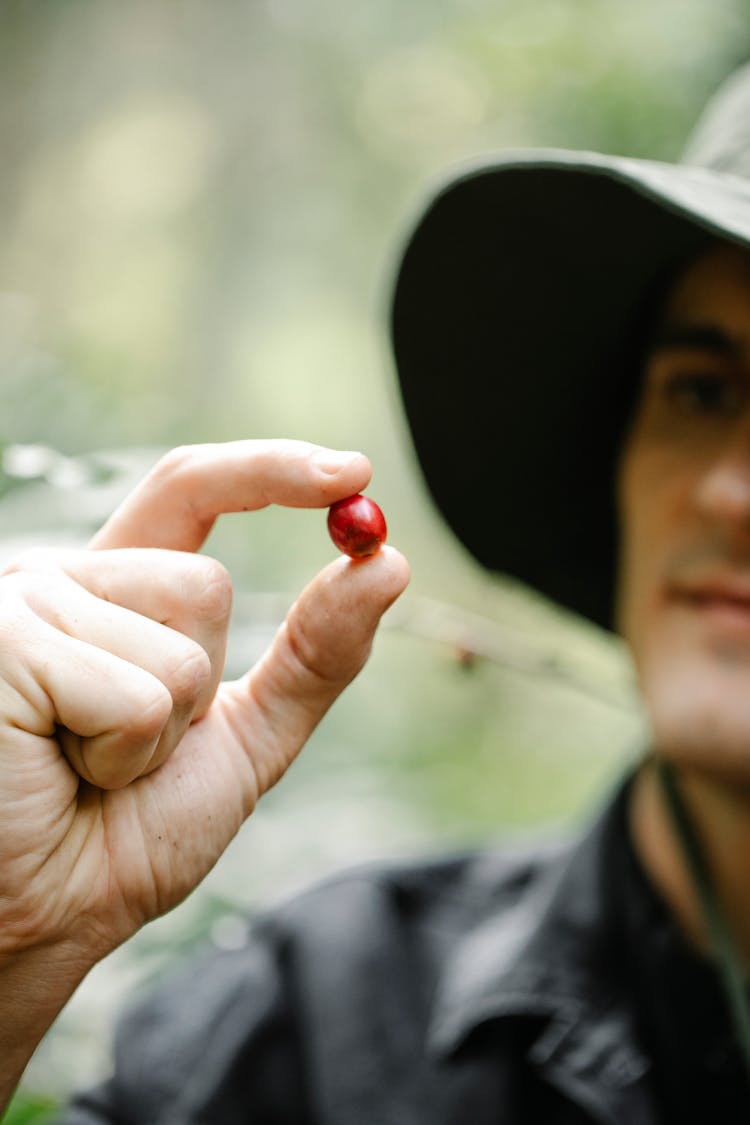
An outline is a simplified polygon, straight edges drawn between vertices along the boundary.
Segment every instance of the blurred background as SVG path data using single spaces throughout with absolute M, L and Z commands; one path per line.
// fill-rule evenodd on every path
M 30 542 L 82 542 L 165 448 L 179 443 L 284 435 L 368 452 L 376 471 L 370 491 L 386 510 L 391 540 L 411 557 L 414 582 L 380 634 L 370 665 L 329 716 L 281 786 L 269 796 L 200 890 L 96 969 L 40 1048 L 6 1121 L 42 1121 L 69 1089 L 106 1073 L 112 1017 L 124 997 L 202 942 L 231 948 L 245 941 L 247 913 L 342 865 L 382 855 L 414 854 L 566 828 L 584 819 L 633 757 L 643 737 L 626 660 L 616 644 L 475 566 L 432 514 L 401 419 L 385 331 L 389 278 L 401 238 L 427 186 L 459 160 L 506 146 L 552 145 L 675 159 L 704 99 L 731 69 L 750 55 L 750 0 L 534 0 L 382 0 L 377 5 L 337 0 L 51 0 L 0 2 L 0 527 L 0 560 Z M 333 555 L 322 513 L 272 511 L 223 519 L 208 545 L 236 577 L 237 601 L 228 672 L 238 675 L 263 649 L 297 590 Z

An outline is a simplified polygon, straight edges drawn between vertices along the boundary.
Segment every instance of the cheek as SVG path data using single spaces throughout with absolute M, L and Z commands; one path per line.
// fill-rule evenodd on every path
M 620 538 L 617 614 L 618 629 L 634 650 L 635 656 L 656 618 L 658 603 L 669 561 L 684 535 L 689 519 L 691 484 L 676 468 L 673 458 L 662 449 L 653 449 L 632 442 L 623 459 L 619 476 L 618 499 Z

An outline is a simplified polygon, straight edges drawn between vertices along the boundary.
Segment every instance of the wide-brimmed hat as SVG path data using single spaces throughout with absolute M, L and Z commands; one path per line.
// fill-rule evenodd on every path
M 557 603 L 611 628 L 617 553 L 615 474 L 619 450 L 636 394 L 642 350 L 655 301 L 678 271 L 716 238 L 750 247 L 750 65 L 731 77 L 708 105 L 679 164 L 554 149 L 510 151 L 461 169 L 435 192 L 411 232 L 399 267 L 392 309 L 392 335 L 401 390 L 418 457 L 436 505 L 460 540 L 484 566 L 517 577 Z

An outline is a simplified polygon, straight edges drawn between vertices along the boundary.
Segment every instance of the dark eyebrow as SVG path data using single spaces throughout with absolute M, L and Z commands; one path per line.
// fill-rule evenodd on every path
M 710 352 L 727 358 L 738 359 L 742 354 L 741 343 L 720 327 L 712 324 L 682 324 L 677 323 L 661 326 L 649 342 L 648 353 L 667 350 L 686 348 Z

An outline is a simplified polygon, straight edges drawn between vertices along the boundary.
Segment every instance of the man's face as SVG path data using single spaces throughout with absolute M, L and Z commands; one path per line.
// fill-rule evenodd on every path
M 655 748 L 674 760 L 750 787 L 750 253 L 720 245 L 690 266 L 668 294 L 652 349 L 647 356 L 643 389 L 632 427 L 624 447 L 619 476 L 621 543 L 618 625 L 631 647 L 651 722 Z

